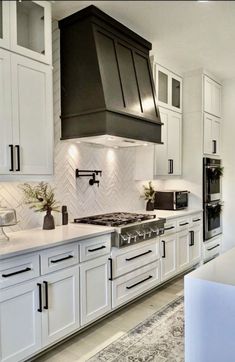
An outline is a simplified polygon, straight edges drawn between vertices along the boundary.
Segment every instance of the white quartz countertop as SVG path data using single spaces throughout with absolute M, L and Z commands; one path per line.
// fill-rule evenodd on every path
M 11 240 L 5 241 L 0 240 L 0 259 L 2 259 L 18 255 L 25 253 L 31 252 L 75 241 L 79 241 L 84 240 L 91 237 L 95 237 L 101 235 L 108 234 L 114 231 L 114 228 L 110 227 L 99 226 L 82 224 L 70 224 L 63 226 L 58 226 L 53 230 L 43 230 L 40 228 L 31 229 L 15 232 L 7 233 Z
M 170 219 L 187 216 L 192 214 L 202 212 L 202 209 L 185 209 L 181 210 L 155 210 L 153 211 L 139 210 L 135 212 L 140 213 L 145 213 L 149 214 L 156 215 L 157 218 L 163 218 Z
M 230 249 L 230 250 L 197 269 L 186 276 L 186 278 L 192 278 L 201 280 L 205 280 L 211 282 L 230 285 L 235 285 L 235 248 Z

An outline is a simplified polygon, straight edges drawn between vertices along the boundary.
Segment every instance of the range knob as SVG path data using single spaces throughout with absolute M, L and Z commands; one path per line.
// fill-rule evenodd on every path
M 145 232 L 143 231 L 136 231 L 137 235 L 140 237 L 146 238 L 145 237 Z
M 123 245 L 124 244 L 128 243 L 128 238 L 129 240 L 128 235 L 124 234 L 122 235 L 121 236 L 121 240 L 123 241 Z
M 154 234 L 158 235 L 159 233 L 159 229 L 157 228 L 151 228 L 151 232 Z
M 146 231 L 145 229 L 145 235 L 149 238 L 150 238 L 152 233 L 151 229 L 147 229 Z

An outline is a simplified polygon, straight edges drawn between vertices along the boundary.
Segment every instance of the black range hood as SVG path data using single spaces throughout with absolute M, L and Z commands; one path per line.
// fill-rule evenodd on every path
M 148 143 L 161 143 L 161 126 L 160 117 L 156 102 L 154 85 L 149 57 L 150 43 L 96 7 L 92 5 L 60 21 L 59 22 L 60 33 L 61 71 L 61 105 L 62 139 L 75 139 L 108 145 L 129 146 Z

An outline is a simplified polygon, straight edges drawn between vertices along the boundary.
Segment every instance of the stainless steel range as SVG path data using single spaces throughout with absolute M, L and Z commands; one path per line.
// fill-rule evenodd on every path
M 121 212 L 112 213 L 104 214 L 81 218 L 74 219 L 74 223 L 81 223 L 98 225 L 109 226 L 116 228 L 112 239 L 112 245 L 119 248 L 127 246 L 148 240 L 160 235 L 164 234 L 164 224 L 166 220 L 162 218 L 158 218 L 154 215 L 146 214 L 142 214 Z

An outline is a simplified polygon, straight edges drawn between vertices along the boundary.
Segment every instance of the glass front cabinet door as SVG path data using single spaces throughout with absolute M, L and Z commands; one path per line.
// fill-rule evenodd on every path
M 10 27 L 9 23 L 10 19 L 9 9 L 10 5 L 10 1 L 6 1 L 0 0 L 0 47 L 6 48 L 8 49 L 9 48 L 10 38 Z
M 156 63 L 154 72 L 155 76 L 155 80 L 157 97 L 159 106 L 166 107 L 178 112 L 182 112 L 182 77 L 178 76 L 172 72 Z
M 29 1 L 24 0 L 20 1 L 10 1 L 11 29 L 11 50 L 39 61 L 46 63 L 51 64 L 51 4 L 47 1 Z

